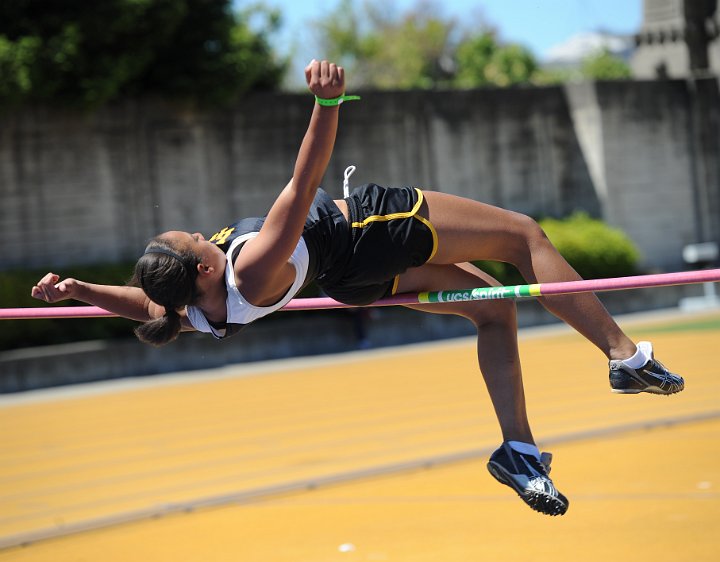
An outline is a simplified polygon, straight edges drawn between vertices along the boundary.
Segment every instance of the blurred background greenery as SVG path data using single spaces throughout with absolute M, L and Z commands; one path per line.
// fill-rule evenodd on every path
M 37 101 L 93 108 L 123 97 L 138 95 L 188 100 L 204 104 L 228 104 L 247 91 L 279 89 L 290 82 L 291 55 L 278 53 L 277 34 L 283 24 L 282 11 L 262 2 L 253 4 L 223 0 L 105 0 L 101 2 L 25 0 L 0 3 L 0 106 L 8 106 Z M 321 55 L 341 63 L 353 75 L 353 87 L 382 89 L 502 87 L 519 84 L 549 84 L 577 78 L 620 79 L 631 77 L 627 63 L 604 48 L 592 53 L 575 69 L 544 68 L 527 47 L 502 41 L 498 32 L 488 22 L 464 21 L 444 14 L 441 5 L 421 1 L 402 11 L 388 11 L 383 0 L 341 0 L 311 27 Z

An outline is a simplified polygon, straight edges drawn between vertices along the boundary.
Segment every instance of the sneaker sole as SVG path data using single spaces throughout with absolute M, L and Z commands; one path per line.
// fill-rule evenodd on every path
M 537 492 L 528 492 L 517 488 L 512 478 L 505 470 L 502 466 L 491 461 L 487 465 L 488 470 L 493 477 L 499 482 L 512 488 L 525 503 L 532 509 L 538 512 L 551 516 L 564 515 L 569 507 L 569 502 L 560 500 L 560 498 Z
M 667 396 L 681 392 L 685 387 L 679 389 L 670 391 L 664 390 L 658 387 L 651 386 L 643 389 L 617 389 L 611 388 L 611 393 L 622 394 L 638 394 L 644 392 L 657 395 L 665 395 Z

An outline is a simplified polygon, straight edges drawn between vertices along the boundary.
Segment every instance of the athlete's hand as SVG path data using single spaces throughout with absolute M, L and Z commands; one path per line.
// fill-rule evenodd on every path
M 325 60 L 321 61 L 317 61 L 313 59 L 307 66 L 305 70 L 306 81 L 311 92 L 317 97 L 327 99 L 337 98 L 345 93 L 345 88 L 344 69 L 334 63 L 331 63 Z
M 32 287 L 31 296 L 35 298 L 49 303 L 53 303 L 74 297 L 79 287 L 79 283 L 76 279 L 68 278 L 61 281 L 59 276 L 53 273 L 48 273 L 35 285 Z

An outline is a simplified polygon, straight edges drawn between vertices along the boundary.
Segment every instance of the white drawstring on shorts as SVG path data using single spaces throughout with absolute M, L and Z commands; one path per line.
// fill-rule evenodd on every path
M 356 170 L 356 166 L 351 165 L 346 168 L 344 172 L 343 193 L 345 198 L 349 197 L 349 180 L 351 176 Z

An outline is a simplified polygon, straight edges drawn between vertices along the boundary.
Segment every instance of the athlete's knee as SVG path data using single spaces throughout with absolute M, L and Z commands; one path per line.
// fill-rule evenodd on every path
M 547 240 L 545 233 L 536 220 L 529 216 L 516 212 L 514 228 L 525 241 L 530 244 L 540 241 L 542 242 Z
M 515 243 L 510 251 L 511 255 L 507 259 L 514 265 L 520 265 L 529 258 L 530 254 L 540 246 L 551 244 L 544 231 L 537 221 L 526 215 L 519 213 L 513 213 L 512 224 L 510 228 L 515 237 Z
M 497 300 L 486 300 L 473 302 L 466 312 L 465 316 L 471 320 L 477 329 L 490 325 L 516 325 L 516 305 L 514 301 L 503 299 Z

